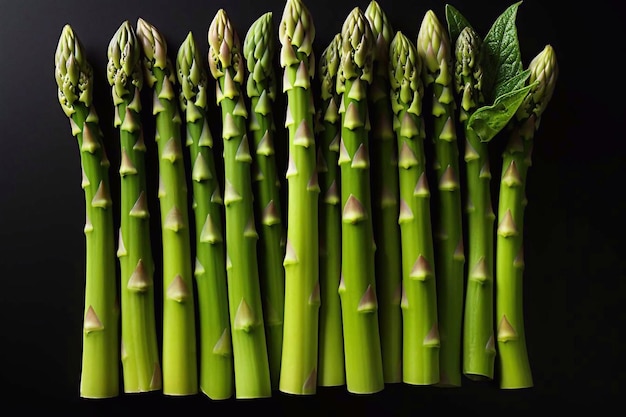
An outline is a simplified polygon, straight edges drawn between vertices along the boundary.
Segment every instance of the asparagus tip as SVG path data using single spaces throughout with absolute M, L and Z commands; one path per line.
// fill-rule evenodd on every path
M 177 77 L 180 87 L 180 100 L 182 109 L 186 111 L 189 100 L 192 101 L 195 106 L 206 110 L 207 104 L 207 75 L 203 66 L 199 50 L 192 32 L 190 31 L 185 39 L 179 48 L 176 58 Z
M 339 89 L 342 94 L 343 86 L 342 81 L 346 79 L 359 78 L 369 83 L 372 81 L 372 68 L 374 55 L 375 41 L 369 21 L 359 7 L 355 7 L 351 11 L 343 23 L 341 33 L 342 43 L 341 52 Z
M 66 24 L 63 28 L 57 46 L 55 53 L 55 78 L 58 88 L 58 98 L 63 110 L 68 117 L 75 113 L 74 106 L 78 101 L 88 107 L 91 105 L 92 99 L 93 75 L 91 66 L 87 60 L 85 50 L 80 40 L 70 25 Z
M 287 0 L 282 16 L 279 28 L 279 39 L 284 48 L 291 46 L 295 48 L 297 52 L 301 52 L 308 56 L 313 52 L 313 43 L 315 36 L 315 28 L 312 17 L 308 9 L 301 0 Z
M 392 39 L 394 32 L 389 20 L 386 14 L 377 1 L 371 0 L 364 13 L 370 23 L 373 34 L 379 46 L 388 44 Z
M 140 17 L 139 17 L 137 22 L 136 37 L 140 40 L 145 58 L 156 68 L 165 69 L 168 63 L 167 54 L 167 44 L 165 39 L 155 26 Z
M 327 100 L 336 95 L 335 90 L 336 79 L 339 65 L 341 48 L 341 34 L 337 33 L 322 53 L 319 64 L 319 72 L 321 80 L 321 93 L 322 99 Z
M 125 19 L 119 27 L 110 41 L 108 46 L 107 53 L 108 60 L 107 67 L 107 78 L 109 83 L 113 88 L 113 93 L 114 103 L 117 104 L 121 102 L 123 97 L 132 93 L 131 85 L 137 88 L 141 89 L 143 82 L 143 75 L 140 64 L 141 50 L 134 30 L 129 21 Z
M 390 66 L 389 68 L 390 76 L 392 108 L 397 115 L 401 109 L 406 109 L 407 113 L 403 118 L 403 123 L 400 127 L 405 129 L 407 133 L 413 132 L 416 128 L 414 123 L 408 115 L 409 112 L 417 116 L 421 114 L 421 103 L 423 95 L 423 83 L 420 76 L 422 71 L 422 63 L 420 57 L 414 44 L 403 32 L 398 31 L 391 42 L 390 49 Z
M 250 97 L 260 97 L 264 90 L 272 101 L 275 98 L 276 84 L 274 73 L 274 32 L 272 24 L 273 15 L 272 12 L 266 12 L 251 24 L 245 37 L 243 43 L 243 53 L 246 59 L 247 66 L 249 75 L 248 79 L 247 92 Z
M 232 80 L 241 83 L 244 76 L 244 60 L 241 55 L 241 46 L 238 34 L 232 25 L 227 13 L 224 9 L 219 9 L 212 21 L 209 27 L 208 33 L 209 53 L 209 65 L 211 73 L 216 80 L 225 74 L 227 68 L 234 67 L 235 73 L 231 74 Z
M 461 106 L 465 111 L 469 111 L 477 107 L 479 103 L 483 101 L 481 92 L 482 82 L 482 70 L 479 59 L 482 40 L 473 28 L 466 26 L 460 33 L 455 45 L 455 83 L 456 89 L 461 97 Z
M 520 107 L 516 115 L 517 120 L 522 121 L 529 118 L 533 113 L 536 118 L 536 128 L 541 117 L 552 97 L 559 71 L 559 69 L 555 51 L 551 44 L 547 44 L 531 61 L 528 67 L 530 71 L 529 83 L 533 86 Z
M 416 48 L 424 63 L 425 73 L 429 74 L 428 81 L 433 81 L 432 75 L 438 71 L 442 72 L 441 76 L 445 76 L 444 82 L 437 80 L 441 84 L 447 84 L 450 80 L 449 66 L 451 63 L 450 44 L 447 31 L 431 8 L 425 14 L 422 20 L 418 33 Z

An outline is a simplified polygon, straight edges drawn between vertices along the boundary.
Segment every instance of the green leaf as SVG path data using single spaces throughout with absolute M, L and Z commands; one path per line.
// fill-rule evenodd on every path
M 495 101 L 493 105 L 481 107 L 474 112 L 470 117 L 467 123 L 467 128 L 471 129 L 475 132 L 482 142 L 488 142 L 495 136 L 505 127 L 517 110 L 530 90 L 530 85 L 510 92 L 501 96 Z
M 502 82 L 499 89 L 498 93 L 494 102 L 508 93 L 520 89 L 525 86 L 526 82 L 530 76 L 530 69 L 527 69 L 514 75 L 510 78 Z
M 496 19 L 483 41 L 481 52 L 481 62 L 483 69 L 482 91 L 486 102 L 491 103 L 497 98 L 511 91 L 506 89 L 511 87 L 510 79 L 520 73 L 523 68 L 516 26 L 516 17 L 518 8 L 522 1 L 518 1 L 509 7 Z
M 446 4 L 445 9 L 446 18 L 448 26 L 449 37 L 453 50 L 457 39 L 462 30 L 466 27 L 469 27 L 473 29 L 468 20 L 453 6 L 449 4 Z

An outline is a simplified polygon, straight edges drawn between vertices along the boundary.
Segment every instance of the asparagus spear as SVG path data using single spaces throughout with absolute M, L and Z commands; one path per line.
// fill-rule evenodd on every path
M 193 35 L 190 31 L 178 50 L 176 63 L 179 86 L 180 109 L 185 113 L 186 143 L 189 149 L 191 171 L 196 258 L 194 273 L 197 287 L 200 352 L 199 382 L 201 391 L 210 398 L 217 400 L 230 398 L 233 394 L 233 362 L 230 329 L 226 275 L 226 262 L 223 235 L 223 200 L 215 162 L 212 133 L 208 121 L 208 113 L 207 91 L 208 75 Z
M 280 181 L 278 177 L 274 145 L 275 127 L 272 107 L 276 96 L 276 83 L 274 67 L 274 44 L 273 13 L 267 12 L 258 18 L 250 27 L 244 39 L 243 50 L 248 68 L 247 91 L 252 111 L 248 127 L 253 137 L 253 162 L 256 166 L 254 178 L 255 208 L 257 224 L 261 224 L 259 246 L 259 271 L 263 301 L 263 307 L 272 389 L 278 389 L 280 374 L 283 338 L 284 288 L 285 271 L 282 264 L 284 256 L 282 217 L 280 195 Z
M 523 250 L 524 212 L 526 204 L 525 192 L 527 181 L 527 173 L 530 166 L 535 133 L 539 127 L 543 113 L 551 99 L 558 76 L 558 67 L 555 52 L 551 45 L 546 45 L 542 51 L 532 59 L 529 65 L 530 72 L 529 83 L 532 87 L 510 123 L 509 138 L 503 156 L 503 166 L 500 184 L 496 249 L 496 292 L 497 342 L 500 377 L 500 387 L 510 389 L 533 387 L 533 379 L 527 351 L 523 312 L 523 271 L 524 267 Z
M 434 213 L 436 229 L 434 236 L 435 242 L 435 268 L 438 274 L 437 290 L 438 324 L 440 335 L 440 386 L 461 386 L 461 340 L 463 316 L 464 276 L 464 249 L 459 161 L 459 151 L 457 143 L 453 71 L 452 54 L 448 33 L 432 10 L 428 10 L 425 14 L 418 33 L 416 48 L 422 62 L 422 79 L 432 98 L 430 109 L 433 119 L 430 135 L 435 146 L 434 165 L 437 178 L 437 192 L 436 196 L 438 210 Z
M 120 227 L 118 255 L 121 275 L 122 356 L 124 392 L 131 393 L 160 390 L 162 386 L 159 353 L 157 342 L 153 282 L 154 269 L 149 218 L 148 199 L 149 193 L 146 186 L 145 147 L 142 124 L 140 119 L 141 105 L 140 93 L 143 86 L 143 70 L 141 66 L 141 49 L 134 30 L 128 21 L 124 21 L 115 33 L 108 46 L 107 76 L 115 109 L 114 125 L 119 131 L 121 162 L 119 167 L 121 203 Z
M 283 69 L 283 91 L 287 96 L 287 106 L 285 126 L 289 129 L 288 166 L 286 177 L 288 182 L 287 219 L 287 237 L 284 261 L 285 275 L 285 307 L 283 348 L 279 387 L 281 391 L 294 394 L 315 394 L 317 384 L 319 308 L 320 303 L 319 262 L 318 203 L 320 190 L 316 162 L 316 148 L 313 123 L 315 111 L 311 83 L 315 70 L 315 64 L 312 46 L 315 36 L 315 26 L 307 7 L 299 0 L 287 0 L 279 27 L 279 38 L 281 43 L 280 64 Z
M 241 85 L 244 81 L 244 59 L 239 38 L 224 9 L 219 9 L 211 23 L 208 32 L 209 53 L 208 61 L 211 74 L 216 81 L 216 100 L 221 109 L 223 122 L 222 130 L 225 179 L 224 196 L 226 236 L 226 263 L 228 282 L 228 294 L 233 348 L 236 398 L 258 398 L 271 396 L 271 384 L 257 260 L 257 241 L 259 237 L 256 230 L 254 214 L 251 169 L 252 158 L 246 131 L 247 110 Z
M 373 157 L 371 163 L 372 187 L 372 221 L 374 225 L 374 238 L 376 243 L 375 266 L 379 308 L 379 319 L 384 381 L 388 383 L 402 382 L 402 313 L 400 305 L 402 278 L 401 244 L 398 220 L 399 208 L 398 200 L 399 184 L 397 166 L 397 146 L 393 129 L 393 113 L 390 106 L 389 55 L 389 46 L 394 32 L 385 13 L 376 1 L 372 0 L 366 9 L 365 14 L 371 25 L 373 35 L 376 40 L 373 64 L 373 79 L 368 92 L 369 105 L 373 113 L 371 146 Z
M 342 275 L 339 291 L 341 299 L 347 387 L 349 392 L 360 394 L 374 393 L 382 390 L 384 385 L 374 264 L 374 248 L 370 178 L 369 139 L 369 114 L 367 89 L 373 78 L 372 67 L 375 41 L 369 22 L 361 10 L 357 6 L 349 14 L 342 26 L 342 50 L 337 82 L 337 92 L 341 97 L 339 112 L 341 116 L 341 138 L 338 162 L 340 167 L 342 211 Z
M 320 289 L 322 302 L 320 306 L 319 321 L 318 386 L 339 386 L 345 384 L 345 366 L 341 309 L 341 303 L 338 291 L 341 273 L 341 217 L 340 196 L 340 175 L 338 163 L 341 123 L 338 108 L 340 98 L 336 91 L 336 82 L 341 44 L 341 35 L 337 33 L 322 52 L 319 63 L 320 95 L 321 103 L 318 109 L 318 135 L 317 166 L 322 197 L 319 201 Z
M 469 115 L 477 109 L 484 100 L 481 90 L 481 79 L 483 75 L 480 59 L 481 37 L 468 25 L 461 32 L 456 42 L 455 54 L 456 58 L 456 89 L 461 98 L 460 120 L 463 124 L 464 134 L 466 140 L 464 157 L 466 166 L 468 240 L 468 274 L 463 327 L 463 373 L 474 379 L 492 379 L 494 361 L 496 353 L 493 335 L 493 241 L 492 234 L 495 217 L 492 205 L 490 186 L 491 175 L 489 165 L 488 143 L 481 141 L 477 133 L 468 126 Z
M 391 43 L 390 56 L 391 103 L 395 114 L 394 127 L 398 143 L 398 169 L 400 193 L 400 209 L 398 221 L 401 229 L 403 284 L 402 304 L 403 318 L 403 382 L 415 385 L 431 385 L 439 382 L 439 343 L 436 282 L 430 206 L 430 192 L 425 166 L 426 160 L 424 148 L 425 126 L 422 112 L 424 88 L 421 76 L 423 64 L 415 46 L 402 32 L 397 32 Z
M 82 186 L 85 198 L 86 220 L 84 229 L 86 246 L 85 261 L 86 261 L 81 372 L 80 383 L 80 396 L 86 398 L 109 398 L 119 395 L 119 309 L 117 303 L 117 284 L 112 201 L 110 195 L 109 163 L 107 158 L 103 135 L 99 125 L 99 121 L 93 102 L 93 71 L 81 42 L 70 25 L 64 25 L 55 53 L 55 77 L 58 89 L 58 97 L 62 110 L 69 119 L 72 134 L 77 140 L 82 171 Z
M 146 82 L 153 91 L 153 104 L 152 111 L 156 118 L 156 142 L 158 146 L 159 189 L 158 194 L 161 213 L 163 294 L 163 332 L 162 353 L 163 393 L 167 395 L 190 395 L 198 393 L 195 314 L 195 297 L 192 272 L 192 258 L 189 222 L 186 171 L 180 135 L 182 122 L 179 114 L 175 69 L 167 54 L 167 44 L 164 37 L 155 26 L 140 18 L 137 23 L 137 35 L 143 47 L 143 62 Z

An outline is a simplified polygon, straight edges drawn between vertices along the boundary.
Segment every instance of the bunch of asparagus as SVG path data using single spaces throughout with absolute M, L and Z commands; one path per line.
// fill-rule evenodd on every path
M 275 35 L 271 10 L 253 22 L 242 41 L 224 9 L 218 11 L 208 27 L 208 59 L 202 58 L 195 36 L 190 31 L 171 60 L 165 37 L 155 26 L 140 18 L 135 29 L 125 20 L 109 42 L 107 71 L 119 144 L 119 196 L 112 196 L 106 140 L 93 102 L 93 72 L 80 41 L 69 24 L 63 28 L 54 60 L 59 101 L 79 145 L 86 210 L 86 258 L 81 396 L 94 399 L 118 396 L 120 367 L 124 393 L 162 390 L 165 395 L 194 395 L 200 391 L 212 399 L 269 397 L 275 391 L 299 395 L 314 395 L 319 387 L 344 385 L 349 393 L 372 394 L 393 383 L 460 387 L 464 376 L 471 380 L 495 380 L 497 358 L 500 388 L 530 388 L 533 384 L 523 319 L 523 248 L 525 192 L 535 136 L 559 75 L 555 52 L 549 44 L 523 68 L 515 22 L 520 2 L 512 4 L 496 20 L 483 38 L 454 6 L 445 6 L 447 29 L 431 9 L 424 14 L 415 42 L 393 27 L 381 6 L 374 0 L 364 10 L 353 8 L 316 63 L 314 18 L 302 0 L 287 0 Z M 496 213 L 492 196 L 489 141 L 507 135 Z M 209 113 L 220 109 L 222 160 L 218 160 Z M 277 143 L 275 115 L 283 113 L 286 144 Z M 161 347 L 156 317 L 157 281 L 162 291 Z M 159 230 L 149 228 L 152 198 L 158 198 Z M 158 159 L 154 173 L 146 159 L 148 146 L 154 146 Z M 154 125 L 154 143 L 143 140 L 144 124 Z M 154 250 L 162 249 L 160 273 L 155 274 Z M 149 107 L 141 103 L 144 86 L 153 93 Z M 278 88 L 286 97 L 286 109 L 277 108 Z M 274 146 L 285 146 L 287 159 L 283 165 Z M 155 174 L 159 189 L 153 194 L 147 185 Z M 115 224 L 119 224 L 117 249 L 114 240 Z M 209 90 L 216 90 L 212 107 Z M 284 180 L 287 200 L 280 191 Z

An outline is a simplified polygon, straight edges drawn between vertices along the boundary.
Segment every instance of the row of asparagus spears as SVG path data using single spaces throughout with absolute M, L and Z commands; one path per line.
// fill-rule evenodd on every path
M 312 16 L 301 0 L 287 0 L 278 29 L 280 77 L 274 72 L 275 40 L 272 11 L 253 22 L 242 43 L 225 10 L 219 9 L 208 29 L 208 61 L 190 31 L 172 62 L 164 35 L 140 17 L 136 31 L 126 20 L 109 43 L 107 75 L 115 108 L 113 124 L 119 132 L 120 223 L 116 241 L 106 142 L 93 101 L 93 73 L 83 46 L 69 24 L 63 28 L 54 60 L 59 100 L 79 144 L 86 208 L 86 287 L 80 396 L 88 398 L 114 397 L 120 392 L 120 361 L 124 393 L 161 390 L 168 395 L 190 395 L 201 391 L 212 399 L 269 397 L 275 389 L 289 394 L 314 394 L 319 386 L 346 386 L 351 393 L 376 393 L 388 383 L 461 387 L 463 374 L 472 379 L 494 379 L 496 357 L 501 388 L 523 388 L 533 386 L 523 322 L 523 218 L 526 180 L 536 129 L 553 92 L 558 70 L 554 50 L 548 44 L 515 80 L 521 91 L 492 103 L 483 91 L 483 39 L 451 5 L 447 17 L 457 22 L 446 29 L 431 9 L 424 15 L 416 42 L 394 29 L 376 0 L 363 11 L 355 7 L 316 63 L 314 51 L 315 28 Z M 142 120 L 155 125 L 163 277 L 155 277 L 154 246 L 150 228 L 148 173 Z M 497 225 L 490 194 L 488 139 L 477 126 L 488 126 L 492 135 L 505 130 L 508 142 L 503 154 Z M 209 114 L 220 109 L 223 169 L 219 172 Z M 282 168 L 274 147 L 279 116 L 288 136 L 286 168 Z M 162 281 L 162 346 L 158 346 L 154 283 Z M 495 122 L 479 111 L 490 105 L 509 116 Z M 152 91 L 151 115 L 142 110 L 141 91 L 146 87 Z M 279 86 L 287 99 L 282 117 L 275 103 Z M 517 2 L 503 13 L 504 24 L 514 19 Z M 433 160 L 428 162 L 425 147 L 427 138 L 434 146 Z M 287 179 L 287 200 L 281 201 L 281 178 Z M 468 190 L 465 213 L 460 190 Z M 215 109 L 210 102 L 210 89 L 215 89 Z M 426 164 L 433 164 L 435 176 L 431 177 Z

